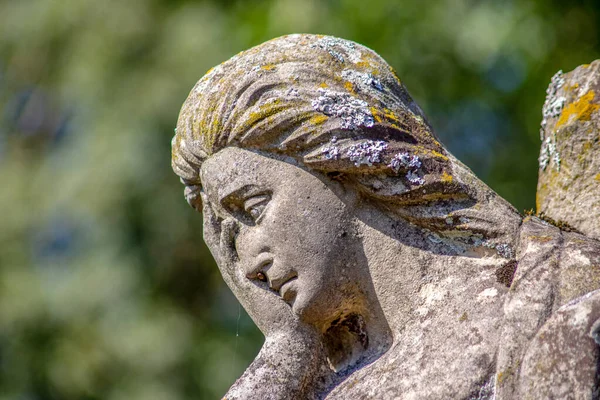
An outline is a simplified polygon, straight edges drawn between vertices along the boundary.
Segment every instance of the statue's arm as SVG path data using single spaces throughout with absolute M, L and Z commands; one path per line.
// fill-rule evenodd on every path
M 275 337 L 268 337 L 257 357 L 230 389 L 225 396 L 226 399 L 259 399 L 264 400 L 269 399 L 312 399 L 317 398 L 318 392 L 327 386 L 327 376 L 332 372 L 327 366 L 323 352 L 314 351 L 321 345 L 312 340 L 312 336 L 305 335 L 295 336 L 282 335 Z
M 561 307 L 545 322 L 528 347 L 522 362 L 519 387 L 520 397 L 530 399 L 597 399 L 600 394 L 598 370 L 600 358 L 600 289 L 578 298 Z

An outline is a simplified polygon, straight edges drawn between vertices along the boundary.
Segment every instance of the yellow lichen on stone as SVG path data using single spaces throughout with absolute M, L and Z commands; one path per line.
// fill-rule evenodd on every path
M 534 235 L 527 236 L 530 240 L 542 243 L 545 243 L 550 241 L 553 240 L 553 237 L 549 236 L 541 235 L 540 236 Z
M 217 137 L 217 133 L 220 126 L 220 121 L 218 117 L 214 111 L 216 108 L 216 104 L 212 103 L 208 108 L 204 114 L 198 122 L 194 121 L 195 126 L 194 131 L 196 136 L 202 139 L 205 144 L 206 148 L 209 152 L 211 152 Z
M 575 84 L 566 86 L 565 91 L 573 91 L 575 89 L 579 88 L 579 83 L 573 83 Z
M 381 114 L 378 109 L 374 107 L 370 107 L 371 115 L 372 113 L 373 117 L 377 123 L 381 123 L 383 120 L 381 116 Z
M 327 121 L 328 117 L 326 115 L 320 114 L 316 114 L 318 115 L 315 115 L 309 119 L 309 123 L 316 125 L 319 125 Z
M 595 181 L 600 182 L 600 173 L 599 173 L 595 175 L 595 178 L 594 176 Z
M 352 93 L 353 94 L 355 94 L 354 88 L 351 82 L 347 81 L 344 84 L 345 89 Z
M 429 149 L 425 149 L 424 152 L 429 153 L 435 157 L 438 158 L 442 159 L 443 161 L 447 161 L 449 160 L 448 157 L 434 150 Z
M 243 129 L 245 130 L 250 129 L 254 125 L 261 120 L 266 119 L 273 116 L 286 107 L 282 105 L 278 105 L 279 102 L 272 102 L 259 107 L 259 110 L 254 112 L 250 112 L 248 118 L 243 121 Z
M 401 84 L 401 81 L 397 74 L 395 70 L 390 65 L 390 71 L 393 76 L 397 81 L 397 82 Z
M 386 119 L 389 120 L 396 122 L 400 122 L 399 118 L 396 115 L 393 111 L 387 108 L 384 108 L 383 110 L 383 114 Z
M 541 212 L 541 207 L 543 196 L 541 192 L 543 192 L 545 188 L 546 190 L 547 185 L 543 184 L 540 188 L 536 193 L 535 199 L 536 207 L 536 212 L 539 213 Z
M 277 67 L 273 64 L 269 64 L 261 66 L 261 69 L 268 71 L 275 69 Z
M 365 60 L 362 60 L 358 62 L 355 64 L 359 67 L 365 68 L 369 68 L 370 66 L 369 62 Z
M 441 181 L 445 183 L 451 183 L 453 180 L 452 176 L 445 171 L 444 170 L 441 176 Z
M 519 368 L 520 364 L 520 361 L 517 361 L 514 366 L 510 366 L 503 371 L 498 372 L 496 376 L 496 381 L 498 385 L 502 385 L 506 380 L 512 377 Z
M 324 82 L 323 82 L 318 86 L 321 88 L 327 88 L 328 86 L 328 84 Z
M 600 105 L 591 102 L 595 97 L 595 92 L 591 90 L 581 97 L 581 98 L 565 107 L 561 113 L 560 117 L 556 124 L 556 129 L 570 122 L 571 116 L 575 116 L 575 120 L 584 120 L 582 121 L 590 120 L 592 114 L 600 108 Z

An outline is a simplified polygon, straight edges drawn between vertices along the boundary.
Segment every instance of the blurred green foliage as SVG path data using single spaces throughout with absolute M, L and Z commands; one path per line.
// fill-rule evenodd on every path
M 550 77 L 559 69 L 568 70 L 599 57 L 599 3 L 586 1 L 359 0 L 170 1 L 166 0 L 5 0 L 0 3 L 0 399 L 163 400 L 219 397 L 245 368 L 261 346 L 262 337 L 224 285 L 201 237 L 201 216 L 190 209 L 182 198 L 182 187 L 170 169 L 170 141 L 180 107 L 191 87 L 210 67 L 251 46 L 285 33 L 302 32 L 331 34 L 357 41 L 376 50 L 394 67 L 451 150 L 496 190 L 520 209 L 534 207 L 541 108 Z

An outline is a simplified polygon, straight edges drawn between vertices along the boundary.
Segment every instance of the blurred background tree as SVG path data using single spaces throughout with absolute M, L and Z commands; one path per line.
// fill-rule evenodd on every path
M 534 207 L 541 110 L 549 78 L 559 69 L 569 70 L 599 57 L 600 3 L 590 1 L 360 0 L 204 0 L 5 0 L 0 3 L 0 399 L 46 400 L 53 399 L 161 400 L 219 398 L 257 353 L 263 338 L 224 285 L 201 237 L 201 215 L 192 211 L 183 200 L 182 187 L 170 169 L 170 143 L 178 112 L 190 89 L 206 70 L 242 50 L 285 33 L 302 32 L 330 34 L 354 40 L 376 50 L 395 68 L 450 150 L 520 210 Z

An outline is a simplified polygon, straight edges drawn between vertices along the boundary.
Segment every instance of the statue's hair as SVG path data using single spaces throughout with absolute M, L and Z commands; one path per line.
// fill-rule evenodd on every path
M 199 170 L 203 161 L 225 147 L 237 147 L 290 156 L 306 167 L 355 184 L 363 192 L 390 205 L 410 221 L 429 228 L 443 226 L 445 214 L 431 215 L 432 203 L 449 200 L 464 200 L 469 198 L 467 187 L 453 173 L 454 160 L 438 141 L 420 109 L 412 99 L 390 66 L 372 50 L 351 41 L 321 35 L 290 35 L 274 39 L 239 54 L 209 71 L 193 88 L 181 110 L 172 144 L 172 167 L 186 186 L 185 197 L 194 208 L 199 209 L 201 185 Z

